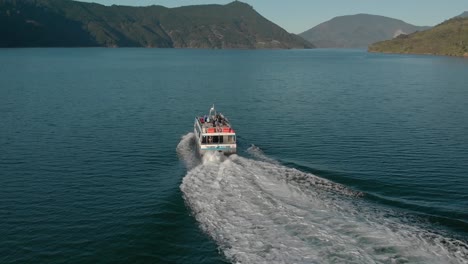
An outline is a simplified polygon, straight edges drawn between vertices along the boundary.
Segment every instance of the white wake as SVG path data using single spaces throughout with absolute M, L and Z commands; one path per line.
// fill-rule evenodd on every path
M 187 164 L 188 172 L 181 185 L 185 200 L 203 230 L 212 237 L 229 260 L 239 263 L 468 263 L 468 246 L 465 242 L 445 237 L 427 230 L 419 225 L 414 225 L 401 214 L 378 208 L 360 198 L 360 194 L 343 186 L 310 174 L 283 166 L 264 157 L 249 159 L 234 155 L 225 157 L 217 153 L 207 154 L 201 160 L 194 150 L 193 134 L 187 134 L 179 143 L 177 151 L 182 160 Z M 263 155 L 260 150 L 253 148 L 253 156 Z

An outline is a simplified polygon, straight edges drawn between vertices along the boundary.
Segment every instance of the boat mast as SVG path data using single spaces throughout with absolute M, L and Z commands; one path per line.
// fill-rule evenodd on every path
M 216 115 L 217 114 L 215 108 L 214 103 L 209 112 L 208 118 L 209 117 L 210 118 Z

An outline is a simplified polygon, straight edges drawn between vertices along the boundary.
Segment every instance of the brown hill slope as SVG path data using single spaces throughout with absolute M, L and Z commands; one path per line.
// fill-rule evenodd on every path
M 444 22 L 429 30 L 418 32 L 408 35 L 403 35 L 394 39 L 373 44 L 368 48 L 369 52 L 400 53 L 425 54 L 459 56 L 468 56 L 468 17 L 457 17 Z

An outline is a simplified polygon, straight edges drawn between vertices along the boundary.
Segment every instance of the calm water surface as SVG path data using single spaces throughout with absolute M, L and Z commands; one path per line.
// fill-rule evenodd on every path
M 459 58 L 370 54 L 359 50 L 299 50 L 277 51 L 127 49 L 1 49 L 0 57 L 0 263 L 251 263 L 468 263 L 468 60 Z M 193 119 L 195 115 L 206 114 L 212 103 L 231 120 L 239 137 L 239 154 L 226 158 L 209 155 L 202 160 L 193 153 Z

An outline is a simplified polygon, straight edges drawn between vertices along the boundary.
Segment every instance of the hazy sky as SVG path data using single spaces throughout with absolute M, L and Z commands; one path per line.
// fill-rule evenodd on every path
M 367 0 L 261 0 L 242 0 L 253 6 L 255 10 L 271 21 L 277 24 L 292 33 L 300 33 L 310 28 L 337 16 L 363 13 L 386 16 L 402 20 L 408 23 L 420 26 L 433 26 L 442 22 L 447 19 L 468 11 L 468 0 Z M 209 4 L 225 4 L 233 1 L 231 0 L 79 0 L 86 2 L 94 2 L 106 5 L 131 5 L 136 6 L 159 5 L 170 7 L 175 7 L 188 5 Z

